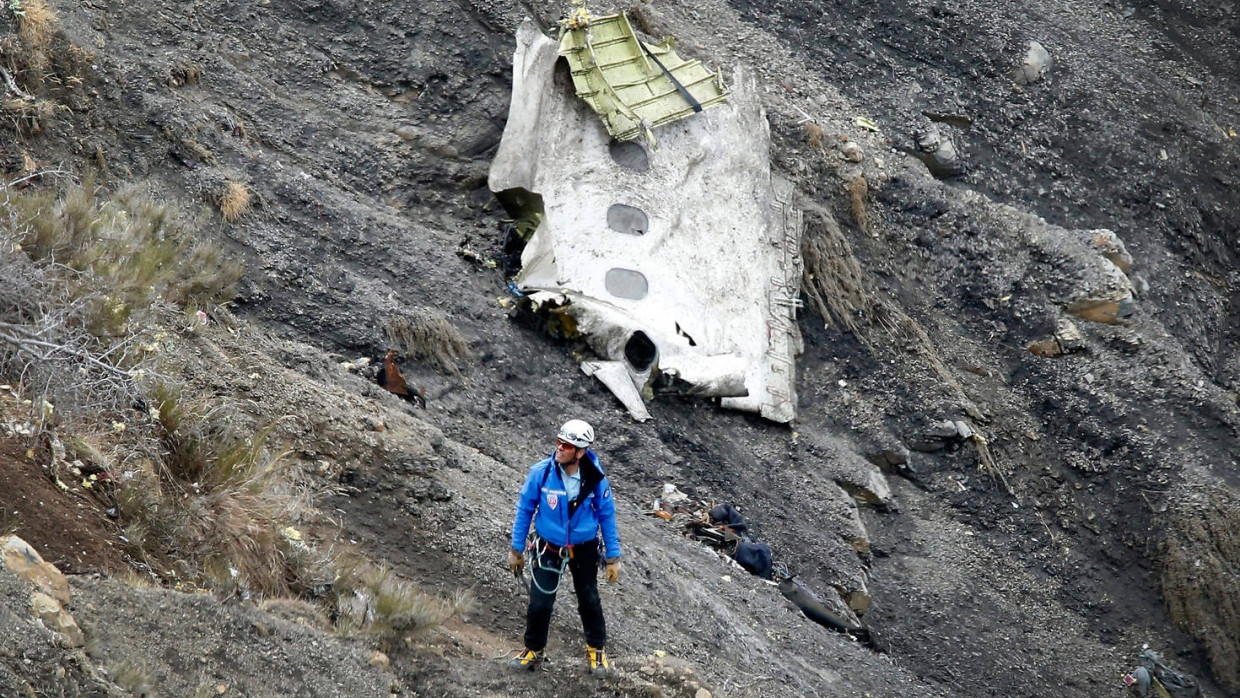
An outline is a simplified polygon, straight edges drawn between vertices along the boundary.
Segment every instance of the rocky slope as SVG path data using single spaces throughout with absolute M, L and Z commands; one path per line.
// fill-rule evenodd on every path
M 40 162 L 95 163 L 109 185 L 135 180 L 191 207 L 216 199 L 229 179 L 256 193 L 256 211 L 218 229 L 250 269 L 237 308 L 244 332 L 216 328 L 187 339 L 182 358 L 205 392 L 244 398 L 255 422 L 286 414 L 275 434 L 342 492 L 327 501 L 349 538 L 431 589 L 473 588 L 482 602 L 469 622 L 391 656 L 397 688 L 421 695 L 694 695 L 677 661 L 715 695 L 1117 695 L 1141 645 L 1148 642 L 1221 696 L 1240 692 L 1235 601 L 1236 355 L 1237 105 L 1235 11 L 1228 3 L 992 2 L 652 2 L 629 7 L 643 32 L 677 35 L 683 52 L 718 66 L 744 65 L 757 78 L 772 130 L 775 168 L 798 183 L 821 264 L 806 287 L 829 301 L 804 311 L 799 420 L 790 430 L 694 400 L 661 398 L 652 423 L 633 424 L 612 397 L 576 369 L 575 347 L 510 318 L 501 274 L 471 260 L 461 248 L 497 255 L 499 211 L 484 180 L 506 116 L 512 31 L 528 13 L 550 26 L 566 7 L 536 2 L 99 2 L 57 6 L 66 39 L 95 53 L 84 83 L 65 99 L 73 111 L 3 144 Z M 526 466 L 546 451 L 557 424 L 570 414 L 593 422 L 621 504 L 625 578 L 603 596 L 622 677 L 603 684 L 583 680 L 570 602 L 553 624 L 553 669 L 536 677 L 506 675 L 495 657 L 519 645 L 522 594 L 500 565 L 512 501 Z M 665 481 L 701 498 L 737 502 L 781 560 L 818 592 L 869 595 L 864 622 L 882 638 L 885 655 L 810 623 L 770 588 L 643 512 Z M 428 409 L 416 411 L 340 367 L 340 361 L 387 348 L 383 328 L 392 319 L 445 316 L 468 338 L 472 357 L 458 373 L 410 364 L 409 378 L 427 387 Z M 271 640 L 227 630 L 203 671 L 237 695 L 297 695 L 300 684 L 257 683 Z M 83 579 L 100 664 L 130 657 L 125 594 Z M 166 645 L 194 636 L 201 600 L 160 600 L 166 609 L 141 620 Z M 872 506 L 845 473 L 885 468 L 888 506 Z M 958 153 L 946 178 L 932 176 L 931 128 Z M 1027 85 L 1012 80 L 1034 40 L 1048 53 Z M 341 673 L 353 695 L 382 695 L 392 687 Z M 132 652 L 161 676 L 185 671 L 174 657 L 141 656 Z M 843 140 L 861 146 L 860 163 L 840 157 Z M 211 626 L 254 622 L 244 609 Z M 330 640 L 286 636 L 295 647 Z M 646 657 L 665 651 L 666 674 Z M 103 695 L 84 677 L 78 693 Z

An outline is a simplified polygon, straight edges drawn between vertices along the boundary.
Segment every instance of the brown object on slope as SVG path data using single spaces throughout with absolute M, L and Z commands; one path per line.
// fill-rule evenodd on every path
M 396 354 L 395 350 L 388 350 L 383 360 L 382 365 L 376 377 L 378 384 L 385 389 L 425 409 L 426 405 L 423 388 L 410 389 L 395 360 Z

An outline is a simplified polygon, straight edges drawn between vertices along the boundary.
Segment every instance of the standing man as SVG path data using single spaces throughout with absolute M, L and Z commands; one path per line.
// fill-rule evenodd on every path
M 595 438 L 593 428 L 585 421 L 573 419 L 564 424 L 559 433 L 554 454 L 531 467 L 517 504 L 508 562 L 514 574 L 520 575 L 529 553 L 532 580 L 524 641 L 526 649 L 508 664 L 511 669 L 533 671 L 543 663 L 554 601 L 566 568 L 571 572 L 585 637 L 590 673 L 607 676 L 611 668 L 605 652 L 606 630 L 597 583 L 598 564 L 605 544 L 606 579 L 610 584 L 618 580 L 621 555 L 611 489 L 595 453 L 589 449 Z M 527 537 L 532 520 L 535 534 Z

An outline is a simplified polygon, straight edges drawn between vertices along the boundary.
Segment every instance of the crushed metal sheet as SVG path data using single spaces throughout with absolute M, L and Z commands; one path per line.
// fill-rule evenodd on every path
M 699 61 L 682 59 L 673 49 L 673 40 L 669 38 L 658 44 L 647 44 L 637 38 L 627 17 L 624 13 L 594 17 L 580 8 L 560 24 L 559 54 L 568 60 L 576 93 L 601 117 L 610 135 L 621 141 L 633 140 L 656 127 L 685 118 L 726 100 L 727 93 L 720 73 L 707 70 Z

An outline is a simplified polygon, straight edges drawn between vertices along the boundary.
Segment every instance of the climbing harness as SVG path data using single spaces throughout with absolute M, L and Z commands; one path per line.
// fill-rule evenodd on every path
M 563 574 L 573 555 L 573 546 L 556 546 L 531 533 L 526 548 L 527 552 L 526 561 L 532 587 L 544 594 L 555 595 L 558 591 L 563 579 Z M 552 589 L 545 589 L 538 581 L 536 574 L 539 570 L 553 572 L 557 577 Z M 560 559 L 558 566 L 545 566 L 542 559 L 549 551 Z

